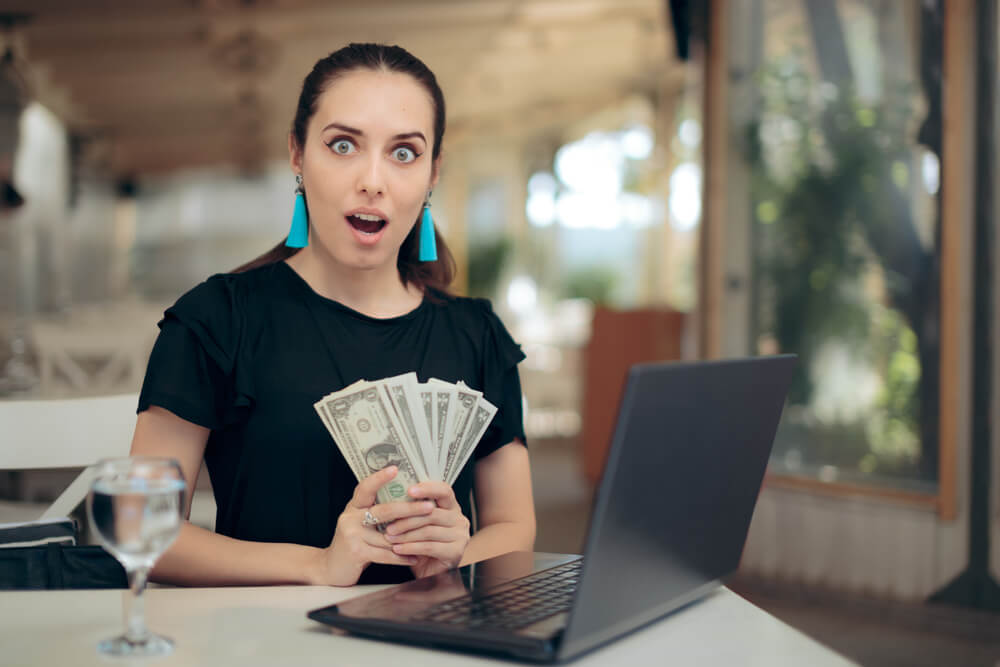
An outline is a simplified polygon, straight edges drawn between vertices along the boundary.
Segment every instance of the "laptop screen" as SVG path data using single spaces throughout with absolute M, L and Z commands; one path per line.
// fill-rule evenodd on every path
M 584 571 L 559 655 L 565 659 L 685 604 L 737 568 L 795 364 L 794 354 L 785 356 L 708 362 L 637 365 L 630 370 L 605 471 L 596 496 L 585 549 Z

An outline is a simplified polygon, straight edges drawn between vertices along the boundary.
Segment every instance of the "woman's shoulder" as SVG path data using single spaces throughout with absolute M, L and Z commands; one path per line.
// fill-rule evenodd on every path
M 248 323 L 260 319 L 255 314 L 267 310 L 272 300 L 269 295 L 281 294 L 273 285 L 278 266 L 268 265 L 239 273 L 220 273 L 212 275 L 183 294 L 164 314 L 166 320 L 174 319 L 184 324 L 190 329 L 197 331 L 210 331 L 219 337 L 235 340 Z
M 440 301 L 440 307 L 450 311 L 450 324 L 463 333 L 464 337 L 478 349 L 483 359 L 484 368 L 490 369 L 498 377 L 503 376 L 508 369 L 515 366 L 526 357 L 524 352 L 493 307 L 492 303 L 489 299 L 473 297 L 447 296 Z
M 280 289 L 269 287 L 275 275 L 280 276 L 280 267 L 268 265 L 239 273 L 221 273 L 213 275 L 187 291 L 166 311 L 160 326 L 179 324 L 194 336 L 222 368 L 231 368 L 238 347 L 260 316 L 268 307 L 268 294 L 280 294 Z
M 472 322 L 486 322 L 497 318 L 489 299 L 478 297 L 471 297 L 449 294 L 435 290 L 430 290 L 430 301 L 438 308 L 447 312 L 455 317 L 465 318 Z
M 440 295 L 439 307 L 448 311 L 453 322 L 462 328 L 474 339 L 490 339 L 493 344 L 499 344 L 503 347 L 512 347 L 521 348 L 514 341 L 504 322 L 494 309 L 492 303 L 489 299 L 477 297 L 467 297 L 451 295 Z
M 177 301 L 174 307 L 191 308 L 202 308 L 237 307 L 246 304 L 248 295 L 265 296 L 273 287 L 276 275 L 280 275 L 280 268 L 275 263 L 236 273 L 219 273 L 212 275 L 183 294 Z

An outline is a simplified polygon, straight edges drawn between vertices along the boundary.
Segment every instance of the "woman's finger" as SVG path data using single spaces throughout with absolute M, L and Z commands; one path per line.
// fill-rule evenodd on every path
M 440 509 L 436 509 L 425 515 L 418 516 L 400 519 L 388 525 L 385 530 L 385 535 L 398 535 L 428 525 L 435 525 L 449 527 L 453 527 L 459 524 L 459 519 L 462 515 L 454 512 L 450 512 Z
M 359 482 L 356 487 L 352 499 L 347 505 L 356 509 L 362 509 L 370 507 L 375 504 L 377 491 L 383 486 L 395 477 L 398 471 L 397 466 L 387 466 L 387 467 L 367 477 Z
M 444 482 L 438 481 L 425 481 L 410 487 L 407 491 L 411 498 L 428 499 L 434 500 L 438 506 L 444 509 L 451 509 L 458 507 L 453 488 Z
M 458 533 L 454 529 L 433 525 L 429 525 L 395 535 L 385 535 L 387 542 L 394 544 L 399 544 L 409 542 L 456 542 L 461 540 L 465 537 Z
M 419 559 L 414 556 L 397 553 L 388 548 L 383 548 L 371 547 L 366 551 L 365 560 L 372 563 L 396 565 L 414 565 Z
M 424 541 L 419 542 L 409 542 L 397 544 L 392 547 L 392 550 L 395 554 L 403 556 L 423 556 L 438 559 L 446 563 L 457 562 L 461 558 L 461 554 L 452 543 L 448 542 Z
M 434 511 L 436 507 L 434 501 L 428 500 L 423 501 L 405 502 L 398 502 L 379 504 L 374 505 L 368 509 L 380 524 L 390 524 L 396 521 L 412 517 L 423 516 L 429 514 Z
M 393 543 L 382 533 L 372 527 L 361 528 L 358 539 L 372 547 L 384 549 L 390 549 Z
M 434 522 L 432 518 L 432 513 L 424 516 L 405 519 L 401 519 L 390 524 L 385 528 L 384 533 L 387 536 L 399 535 L 415 529 L 430 525 Z

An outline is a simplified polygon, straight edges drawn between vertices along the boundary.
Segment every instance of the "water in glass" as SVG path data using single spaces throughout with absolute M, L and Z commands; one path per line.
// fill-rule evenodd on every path
M 127 570 L 143 567 L 151 568 L 158 556 L 164 552 L 175 539 L 180 529 L 184 487 L 183 481 L 172 479 L 149 479 L 124 477 L 120 479 L 111 478 L 97 481 L 93 487 L 93 526 L 105 548 L 119 560 Z
M 174 645 L 170 639 L 150 633 L 145 625 L 143 595 L 148 574 L 158 558 L 178 536 L 182 522 L 185 482 L 179 463 L 172 459 L 147 457 L 132 457 L 102 461 L 94 466 L 94 478 L 88 497 L 87 508 L 91 526 L 102 544 L 124 567 L 128 575 L 131 594 L 125 598 L 125 634 L 98 643 L 98 652 L 118 656 L 145 656 L 169 654 Z

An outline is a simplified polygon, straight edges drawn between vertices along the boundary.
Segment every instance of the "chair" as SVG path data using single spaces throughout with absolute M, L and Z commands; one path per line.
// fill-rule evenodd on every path
M 163 305 L 125 299 L 117 302 L 73 307 L 68 313 L 34 319 L 30 331 L 34 350 L 37 355 L 40 387 L 46 393 L 58 392 L 63 395 L 84 396 L 100 393 L 122 393 L 134 391 L 141 385 L 147 361 L 158 330 L 154 323 L 162 317 Z
M 584 389 L 582 416 L 582 445 L 584 472 L 591 485 L 596 485 L 603 471 L 629 366 L 641 362 L 681 359 L 681 343 L 686 317 L 683 313 L 663 308 L 650 308 L 620 311 L 598 306 L 594 311 L 590 339 L 584 351 Z
M 135 426 L 138 394 L 133 393 L 110 396 L 51 400 L 0 400 L 0 470 L 18 470 L 86 467 L 101 459 L 128 455 Z M 91 481 L 86 468 L 37 519 L 47 519 L 68 516 L 86 496 Z

